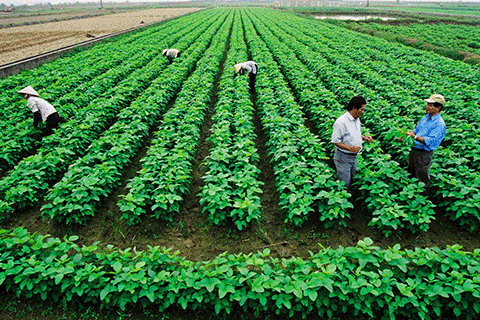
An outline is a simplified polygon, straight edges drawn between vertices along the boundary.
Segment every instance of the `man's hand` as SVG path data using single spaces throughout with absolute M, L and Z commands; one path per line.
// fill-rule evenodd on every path
M 415 133 L 412 131 L 410 131 L 405 134 L 405 135 L 413 138 L 414 136 L 415 138 Z
M 363 140 L 364 140 L 368 142 L 373 142 L 373 137 L 371 136 L 363 136 Z

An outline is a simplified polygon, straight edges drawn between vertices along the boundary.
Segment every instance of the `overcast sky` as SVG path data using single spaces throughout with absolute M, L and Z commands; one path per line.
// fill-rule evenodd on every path
M 42 3 L 49 3 L 54 4 L 65 3 L 88 2 L 96 3 L 100 3 L 100 0 L 0 0 L 0 3 L 2 3 L 6 5 L 30 5 Z M 143 2 L 141 3 L 150 2 L 167 2 L 170 0 L 130 0 L 127 2 Z M 103 3 L 116 2 L 126 2 L 126 0 L 118 0 L 114 1 L 108 0 L 102 0 Z
M 100 0 L 0 0 L 0 3 L 7 5 L 30 5 L 42 3 L 46 4 L 49 3 L 53 4 L 66 3 L 74 3 L 79 2 L 86 3 L 84 2 L 96 3 L 100 3 Z M 165 2 L 174 1 L 178 2 L 179 1 L 192 1 L 190 0 L 102 0 L 103 4 L 111 2 L 115 2 L 120 3 L 128 2 L 133 3 L 138 2 L 142 3 L 149 2 Z M 479 0 L 477 0 L 439 0 L 443 2 L 475 2 Z M 438 0 L 422 0 L 426 2 L 438 1 Z M 389 0 L 394 2 L 397 0 Z M 388 0 L 381 0 L 384 1 L 390 1 Z M 292 0 L 290 1 L 296 1 Z M 357 1 L 363 1 L 359 0 Z

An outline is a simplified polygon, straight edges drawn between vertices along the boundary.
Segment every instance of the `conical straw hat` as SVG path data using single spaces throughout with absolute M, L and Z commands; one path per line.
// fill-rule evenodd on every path
M 236 64 L 234 65 L 235 73 L 238 73 L 240 71 L 242 64 L 243 63 L 238 63 L 240 64 Z
M 26 94 L 35 96 L 39 97 L 39 95 L 30 85 L 24 88 L 17 92 L 20 94 Z

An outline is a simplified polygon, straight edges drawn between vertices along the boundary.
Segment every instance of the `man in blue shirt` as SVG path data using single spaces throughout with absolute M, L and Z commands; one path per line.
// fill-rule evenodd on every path
M 411 137 L 415 140 L 415 144 L 411 151 L 409 156 L 408 171 L 425 184 L 424 195 L 429 197 L 430 193 L 430 170 L 434 151 L 439 147 L 446 133 L 446 125 L 440 114 L 445 104 L 445 100 L 443 96 L 439 94 L 433 94 L 430 98 L 425 100 L 427 104 L 426 107 L 426 114 L 420 121 L 414 131 L 406 132 L 406 135 Z
M 338 178 L 344 182 L 347 189 L 351 184 L 356 171 L 357 165 L 357 156 L 360 152 L 362 148 L 362 144 L 364 140 L 370 142 L 374 141 L 371 136 L 363 136 L 361 126 L 360 117 L 365 113 L 366 101 L 362 96 L 356 96 L 351 99 L 346 107 L 347 112 L 338 118 L 333 125 L 333 130 L 331 142 L 336 146 L 334 157 L 334 162 L 336 167 Z

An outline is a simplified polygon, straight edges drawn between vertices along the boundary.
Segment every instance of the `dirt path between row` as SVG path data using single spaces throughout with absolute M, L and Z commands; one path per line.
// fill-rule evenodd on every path
M 142 25 L 161 21 L 180 16 L 200 10 L 202 8 L 164 8 L 160 9 L 152 9 L 121 13 L 88 18 L 24 26 L 15 27 L 4 29 L 0 29 L 0 65 L 50 51 L 55 49 L 74 44 L 100 36 Z

